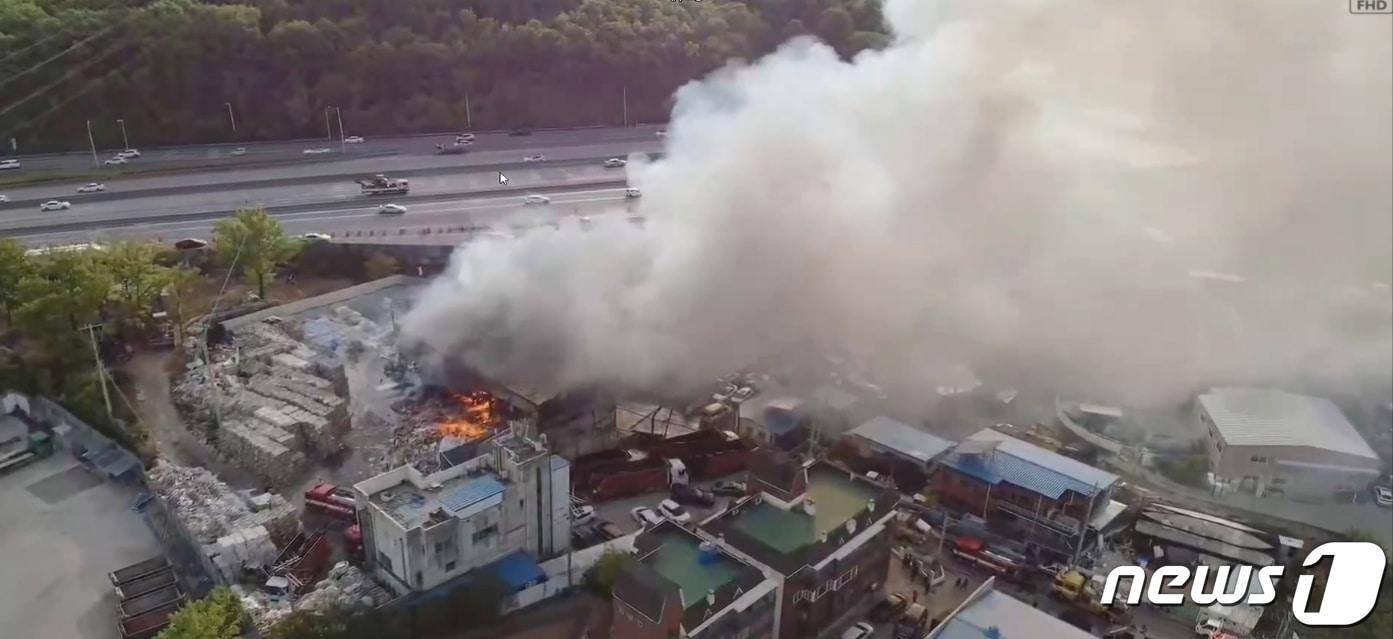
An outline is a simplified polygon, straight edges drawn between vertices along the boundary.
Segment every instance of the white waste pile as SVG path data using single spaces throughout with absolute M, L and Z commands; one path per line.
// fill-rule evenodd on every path
M 222 421 L 215 443 L 220 453 L 269 484 L 282 485 L 294 481 L 307 456 L 329 454 L 339 449 L 348 424 L 348 401 L 338 393 L 334 378 L 342 379 L 342 366 L 286 333 L 286 323 L 278 320 L 273 323 L 260 322 L 241 327 L 235 333 L 235 347 L 215 350 L 211 368 L 196 358 L 185 376 L 173 391 L 178 405 L 190 417 L 210 421 L 214 418 L 214 401 Z M 209 387 L 210 378 L 217 390 Z
M 343 611 L 372 609 L 387 603 L 391 598 L 390 594 L 359 569 L 345 562 L 339 562 L 330 571 L 327 577 L 316 584 L 313 590 L 296 599 L 293 603 L 274 599 L 259 590 L 235 588 L 259 632 L 263 634 L 292 611 Z
M 233 532 L 218 539 L 215 543 L 203 546 L 204 552 L 220 572 L 225 583 L 236 583 L 249 569 L 258 569 L 273 564 L 279 551 L 271 540 L 269 530 L 262 524 Z
M 298 528 L 297 510 L 279 494 L 246 495 L 233 489 L 204 468 L 178 466 L 163 460 L 147 473 L 149 482 L 153 490 L 163 498 L 173 514 L 198 543 L 205 545 L 217 544 L 219 540 L 235 532 L 259 526 L 265 527 L 272 541 L 290 540 Z

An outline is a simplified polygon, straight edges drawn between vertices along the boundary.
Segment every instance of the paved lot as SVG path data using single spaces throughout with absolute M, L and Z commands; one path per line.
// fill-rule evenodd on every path
M 114 612 L 116 604 L 106 573 L 160 553 L 159 545 L 139 514 L 129 509 L 136 492 L 113 485 L 94 476 L 61 450 L 48 458 L 0 478 L 0 597 L 0 636 L 63 639 L 114 639 L 119 637 Z

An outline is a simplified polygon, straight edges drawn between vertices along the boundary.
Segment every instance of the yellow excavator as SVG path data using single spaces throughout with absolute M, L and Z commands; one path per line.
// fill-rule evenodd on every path
M 1061 571 L 1056 577 L 1051 588 L 1052 596 L 1076 608 L 1094 615 L 1112 624 L 1124 623 L 1130 616 L 1130 611 L 1124 602 L 1116 600 L 1110 605 L 1102 605 L 1100 593 L 1097 588 L 1084 573 L 1073 569 Z

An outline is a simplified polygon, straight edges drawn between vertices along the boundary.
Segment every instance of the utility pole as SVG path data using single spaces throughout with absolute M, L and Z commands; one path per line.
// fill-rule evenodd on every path
M 467 128 L 472 130 L 472 119 L 471 115 L 469 94 L 466 89 L 464 96 L 465 105 L 466 111 L 466 122 Z
M 1084 519 L 1081 523 L 1082 530 L 1078 541 L 1076 547 L 1071 565 L 1077 565 L 1079 560 L 1084 542 L 1087 536 L 1088 528 L 1090 522 L 1092 518 L 1094 502 L 1101 495 L 1097 485 L 1094 485 L 1094 495 L 1089 498 L 1088 509 Z
M 340 130 L 341 153 L 346 155 L 346 138 L 341 116 L 341 110 L 339 107 L 335 107 L 336 116 Z
M 225 106 L 226 106 L 232 131 L 235 135 L 237 129 L 232 106 L 230 102 L 225 102 Z
M 95 144 L 92 132 L 90 119 L 86 121 L 87 129 L 94 167 L 99 167 L 100 165 L 95 147 Z
M 101 324 L 88 324 L 81 329 L 89 332 L 89 337 L 94 357 L 94 360 L 101 385 L 102 394 L 108 419 L 113 416 L 112 407 L 106 381 L 107 377 L 103 364 L 101 360 L 95 333 L 96 329 L 102 326 Z
M 118 119 L 117 121 L 120 126 L 121 131 L 123 140 L 124 149 L 129 150 L 130 146 L 128 141 L 126 129 L 124 119 Z
M 627 87 L 622 88 L 623 119 L 623 126 L 628 127 L 627 106 Z
M 332 140 L 332 132 L 330 116 L 330 112 L 333 107 L 331 106 L 326 106 L 324 112 L 326 124 L 326 140 Z

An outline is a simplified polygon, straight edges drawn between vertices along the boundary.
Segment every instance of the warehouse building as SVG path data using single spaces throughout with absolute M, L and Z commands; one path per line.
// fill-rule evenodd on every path
M 1242 492 L 1260 495 L 1283 494 L 1304 499 L 1340 497 L 1347 500 L 1351 493 L 1361 490 L 1378 477 L 1381 460 L 1336 406 L 1328 400 L 1273 389 L 1226 387 L 1213 389 L 1199 396 L 1197 403 L 1198 419 L 1205 430 L 1208 454 L 1216 490 L 1223 492 Z

